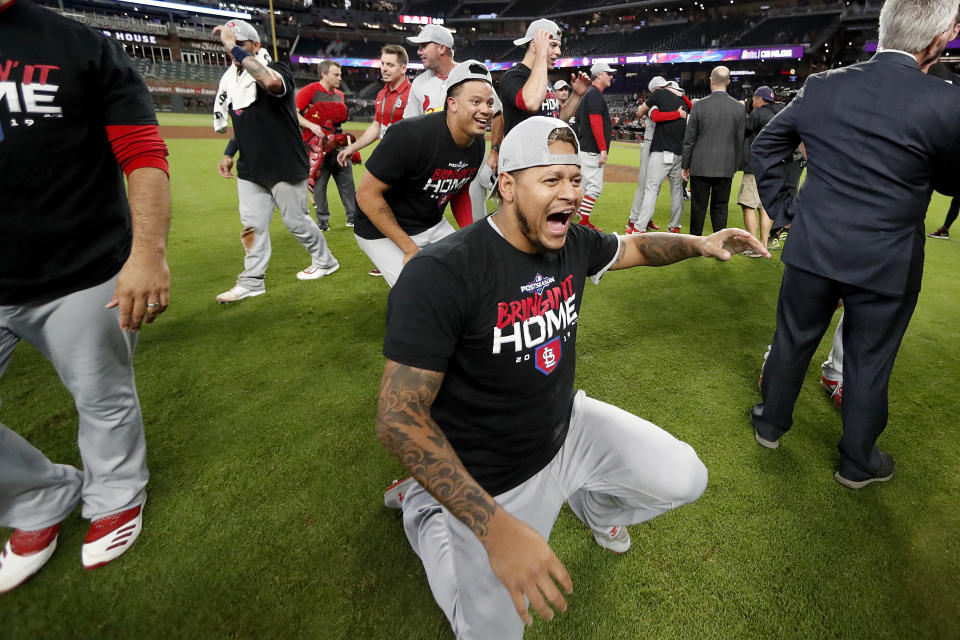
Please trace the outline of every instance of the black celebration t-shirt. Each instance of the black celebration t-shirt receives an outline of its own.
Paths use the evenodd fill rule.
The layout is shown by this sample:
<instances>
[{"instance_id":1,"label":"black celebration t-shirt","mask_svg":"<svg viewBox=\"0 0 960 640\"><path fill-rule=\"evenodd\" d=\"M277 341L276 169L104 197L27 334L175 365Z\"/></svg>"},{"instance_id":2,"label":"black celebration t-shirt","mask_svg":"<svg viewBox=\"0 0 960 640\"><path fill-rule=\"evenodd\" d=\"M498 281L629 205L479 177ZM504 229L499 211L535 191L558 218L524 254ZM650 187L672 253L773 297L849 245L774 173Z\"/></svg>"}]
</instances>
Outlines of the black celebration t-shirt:
<instances>
[{"instance_id":1,"label":"black celebration t-shirt","mask_svg":"<svg viewBox=\"0 0 960 640\"><path fill-rule=\"evenodd\" d=\"M430 412L471 474L492 496L507 491L533 476L552 459L565 440L574 395L575 343L585 281L588 276L596 282L615 259L618 251L618 238L573 224L561 251L533 255L521 252L500 236L490 217L423 249L406 265L389 296L383 353L387 358L404 365L445 373L445 377Z\"/></svg>"},{"instance_id":2,"label":"black celebration t-shirt","mask_svg":"<svg viewBox=\"0 0 960 640\"><path fill-rule=\"evenodd\" d=\"M256 84L256 100L245 109L235 110L231 106L230 113L234 134L239 150L237 165L238 178L254 182L268 188L279 182L295 183L308 179L309 163L306 146L303 141L297 115L293 74L287 64L271 62L267 65L281 76L284 86L284 93L280 95L273 94ZM248 73L232 66L227 73Z\"/></svg>"},{"instance_id":3,"label":"black celebration t-shirt","mask_svg":"<svg viewBox=\"0 0 960 640\"><path fill-rule=\"evenodd\" d=\"M502 75L500 83L500 98L503 105L504 129L505 136L515 125L532 116L537 115L559 118L560 110L560 104L556 92L548 81L545 96L539 110L535 112L527 111L518 106L518 100L523 101L520 97L523 87L532 73L531 69L522 63L519 63Z\"/></svg>"},{"instance_id":4,"label":"black celebration t-shirt","mask_svg":"<svg viewBox=\"0 0 960 640\"><path fill-rule=\"evenodd\" d=\"M18 0L0 10L0 304L13 304L50 299L103 283L118 272L128 257L131 245L131 219L123 177L105 131L108 125L157 125L150 93L121 45L98 31L23 0Z\"/></svg>"},{"instance_id":5,"label":"black celebration t-shirt","mask_svg":"<svg viewBox=\"0 0 960 640\"><path fill-rule=\"evenodd\" d=\"M678 156L682 154L682 150L686 127L686 119L679 119L657 123L651 145L651 152L661 152L666 151L671 152ZM644 103L651 109L658 108L662 114L674 111L686 107L682 98L667 89L653 91Z\"/></svg>"},{"instance_id":6,"label":"black celebration t-shirt","mask_svg":"<svg viewBox=\"0 0 960 640\"><path fill-rule=\"evenodd\" d=\"M390 126L385 135L367 161L366 168L373 176L391 186L383 195L401 228L411 236L427 230L440 222L446 205L454 195L465 190L476 175L484 156L485 146L483 137L477 137L466 149L457 145L446 122L446 110L402 120ZM358 215L355 220L354 233L361 238L373 240L385 237L358 207Z\"/></svg>"}]
</instances>

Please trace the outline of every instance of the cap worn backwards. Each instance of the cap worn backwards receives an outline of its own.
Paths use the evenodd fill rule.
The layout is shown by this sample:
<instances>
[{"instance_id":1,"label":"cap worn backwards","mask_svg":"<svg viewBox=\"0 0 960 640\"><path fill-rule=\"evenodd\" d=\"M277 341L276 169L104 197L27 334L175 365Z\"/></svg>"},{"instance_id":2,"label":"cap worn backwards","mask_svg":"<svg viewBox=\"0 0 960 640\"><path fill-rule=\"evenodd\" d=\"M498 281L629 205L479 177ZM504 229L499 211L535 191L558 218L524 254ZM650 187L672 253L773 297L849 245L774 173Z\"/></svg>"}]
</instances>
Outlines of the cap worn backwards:
<instances>
[{"instance_id":1,"label":"cap worn backwards","mask_svg":"<svg viewBox=\"0 0 960 640\"><path fill-rule=\"evenodd\" d=\"M530 23L524 37L514 40L513 43L518 46L527 44L533 40L539 30L547 31L555 39L560 40L561 36L561 31L559 27L554 21L547 19L539 19Z\"/></svg>"},{"instance_id":2,"label":"cap worn backwards","mask_svg":"<svg viewBox=\"0 0 960 640\"><path fill-rule=\"evenodd\" d=\"M231 28L236 32L238 41L244 41L261 42L259 34L255 27L248 23L242 20L235 19L227 22L224 26Z\"/></svg>"},{"instance_id":3,"label":"cap worn backwards","mask_svg":"<svg viewBox=\"0 0 960 640\"><path fill-rule=\"evenodd\" d=\"M493 82L490 73L484 64L476 60L471 59L459 63L453 68L448 77L446 83L448 96L454 87L464 82L471 80L478 80L486 82L492 86Z\"/></svg>"},{"instance_id":4,"label":"cap worn backwards","mask_svg":"<svg viewBox=\"0 0 960 640\"><path fill-rule=\"evenodd\" d=\"M498 161L498 172L510 172L538 166L563 165L573 165L580 166L579 143L574 144L575 154L559 154L551 152L548 138L554 130L564 128L570 130L573 140L577 139L569 125L560 119L543 116L533 116L524 120L512 128L502 141Z\"/></svg>"}]
</instances>

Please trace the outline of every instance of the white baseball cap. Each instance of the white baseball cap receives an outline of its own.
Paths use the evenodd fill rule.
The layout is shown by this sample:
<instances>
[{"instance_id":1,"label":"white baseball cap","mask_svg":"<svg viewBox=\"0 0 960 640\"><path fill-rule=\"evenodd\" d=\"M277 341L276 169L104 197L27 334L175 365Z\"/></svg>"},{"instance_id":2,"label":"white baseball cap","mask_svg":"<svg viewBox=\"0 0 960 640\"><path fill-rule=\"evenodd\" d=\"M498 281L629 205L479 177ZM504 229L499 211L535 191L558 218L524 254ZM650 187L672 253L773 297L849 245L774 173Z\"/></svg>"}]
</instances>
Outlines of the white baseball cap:
<instances>
[{"instance_id":1,"label":"white baseball cap","mask_svg":"<svg viewBox=\"0 0 960 640\"><path fill-rule=\"evenodd\" d=\"M580 166L579 143L575 142L575 150L574 154L558 154L550 152L548 138L555 129L569 129L576 142L577 138L568 124L560 119L543 116L532 116L515 125L504 138L501 144L498 162L498 172L510 172L538 166L563 165L573 165Z\"/></svg>"},{"instance_id":2,"label":"white baseball cap","mask_svg":"<svg viewBox=\"0 0 960 640\"><path fill-rule=\"evenodd\" d=\"M648 82L648 91L652 92L657 89L663 87L667 85L667 81L661 76L655 76Z\"/></svg>"},{"instance_id":3,"label":"white baseball cap","mask_svg":"<svg viewBox=\"0 0 960 640\"><path fill-rule=\"evenodd\" d=\"M564 80L559 80L553 85L554 91L558 91L562 89L566 89L570 90L571 88L569 84Z\"/></svg>"},{"instance_id":4,"label":"white baseball cap","mask_svg":"<svg viewBox=\"0 0 960 640\"><path fill-rule=\"evenodd\" d=\"M601 72L611 73L611 74L616 72L616 69L615 69L605 62L599 62L591 65L590 72L591 76L595 76Z\"/></svg>"},{"instance_id":5,"label":"white baseball cap","mask_svg":"<svg viewBox=\"0 0 960 640\"><path fill-rule=\"evenodd\" d=\"M427 24L417 36L407 37L407 41L414 44L423 44L433 42L445 46L450 49L454 49L454 39L452 34L448 29L436 24Z\"/></svg>"},{"instance_id":6,"label":"white baseball cap","mask_svg":"<svg viewBox=\"0 0 960 640\"><path fill-rule=\"evenodd\" d=\"M514 45L523 45L531 42L536 35L538 31L543 30L549 32L554 39L561 40L561 32L560 28L554 21L547 19L539 19L530 23L524 37L513 41Z\"/></svg>"},{"instance_id":7,"label":"white baseball cap","mask_svg":"<svg viewBox=\"0 0 960 640\"><path fill-rule=\"evenodd\" d=\"M492 86L493 82L490 73L484 64L476 60L471 59L458 63L451 71L446 82L447 96L455 86L470 80L478 80L486 82Z\"/></svg>"},{"instance_id":8,"label":"white baseball cap","mask_svg":"<svg viewBox=\"0 0 960 640\"><path fill-rule=\"evenodd\" d=\"M261 42L259 34L255 27L247 22L237 19L227 21L224 26L231 28L236 32L238 41L244 41Z\"/></svg>"}]
</instances>

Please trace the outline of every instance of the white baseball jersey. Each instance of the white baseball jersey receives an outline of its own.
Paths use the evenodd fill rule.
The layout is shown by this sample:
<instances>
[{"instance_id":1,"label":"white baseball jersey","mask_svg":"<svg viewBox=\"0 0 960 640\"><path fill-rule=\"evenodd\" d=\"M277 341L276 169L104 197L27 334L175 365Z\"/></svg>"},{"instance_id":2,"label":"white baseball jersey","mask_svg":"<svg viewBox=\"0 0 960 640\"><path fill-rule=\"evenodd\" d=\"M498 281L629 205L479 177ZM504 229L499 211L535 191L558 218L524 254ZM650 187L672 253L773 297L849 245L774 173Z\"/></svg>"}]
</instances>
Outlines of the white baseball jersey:
<instances>
[{"instance_id":1,"label":"white baseball jersey","mask_svg":"<svg viewBox=\"0 0 960 640\"><path fill-rule=\"evenodd\" d=\"M428 68L415 78L412 83L407 103L403 115L404 119L418 116L445 109L446 100L447 78L438 76ZM499 98L494 90L494 114L502 112L502 105Z\"/></svg>"}]
</instances>

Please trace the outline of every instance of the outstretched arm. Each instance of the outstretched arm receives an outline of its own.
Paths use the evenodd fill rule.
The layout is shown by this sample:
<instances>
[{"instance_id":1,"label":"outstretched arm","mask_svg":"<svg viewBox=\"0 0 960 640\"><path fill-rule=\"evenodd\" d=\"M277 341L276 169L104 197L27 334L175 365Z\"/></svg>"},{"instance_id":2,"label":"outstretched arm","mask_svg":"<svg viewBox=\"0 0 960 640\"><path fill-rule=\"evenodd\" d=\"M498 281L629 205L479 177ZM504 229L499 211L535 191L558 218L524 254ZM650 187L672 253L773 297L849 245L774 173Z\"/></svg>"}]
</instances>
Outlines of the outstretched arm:
<instances>
[{"instance_id":1,"label":"outstretched arm","mask_svg":"<svg viewBox=\"0 0 960 640\"><path fill-rule=\"evenodd\" d=\"M340 151L337 156L337 162L342 166L347 166L353 153L367 146L379 138L380 123L374 120L355 141Z\"/></svg>"},{"instance_id":2,"label":"outstretched arm","mask_svg":"<svg viewBox=\"0 0 960 640\"><path fill-rule=\"evenodd\" d=\"M441 386L444 373L407 366L387 359L381 384L378 406L377 435L382 444L403 463L419 484L471 530L486 548L493 571L510 593L518 613L527 625L533 623L524 596L542 618L550 620L554 614L548 602L560 611L566 610L566 603L554 580L569 594L572 590L572 583L568 574L547 543L535 530L506 512L476 481L465 468L442 431L430 415L430 408Z\"/></svg>"},{"instance_id":3,"label":"outstretched arm","mask_svg":"<svg viewBox=\"0 0 960 640\"><path fill-rule=\"evenodd\" d=\"M770 254L763 245L750 233L741 229L727 228L706 237L683 234L663 233L647 233L620 237L620 252L611 270L624 269L637 266L663 266L694 257L712 257L725 262L734 254L751 249L769 258Z\"/></svg>"}]
</instances>

